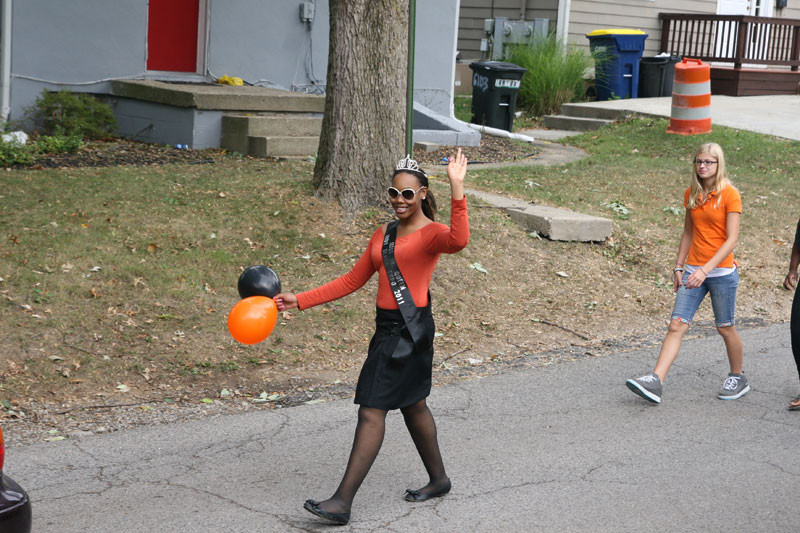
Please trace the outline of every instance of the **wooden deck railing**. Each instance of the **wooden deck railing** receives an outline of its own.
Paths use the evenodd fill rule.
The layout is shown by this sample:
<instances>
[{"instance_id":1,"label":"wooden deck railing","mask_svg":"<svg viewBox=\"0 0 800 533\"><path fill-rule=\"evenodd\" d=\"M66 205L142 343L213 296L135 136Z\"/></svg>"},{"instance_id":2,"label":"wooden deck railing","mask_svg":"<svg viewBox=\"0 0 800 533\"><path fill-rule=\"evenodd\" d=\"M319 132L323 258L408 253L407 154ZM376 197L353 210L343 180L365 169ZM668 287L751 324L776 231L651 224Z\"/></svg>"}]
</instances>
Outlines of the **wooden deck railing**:
<instances>
[{"instance_id":1,"label":"wooden deck railing","mask_svg":"<svg viewBox=\"0 0 800 533\"><path fill-rule=\"evenodd\" d=\"M800 66L800 20L736 15L720 15L659 13L659 17L662 21L660 52L709 61L734 63L734 68L739 69L745 64L790 67L792 71L797 71Z\"/></svg>"}]
</instances>

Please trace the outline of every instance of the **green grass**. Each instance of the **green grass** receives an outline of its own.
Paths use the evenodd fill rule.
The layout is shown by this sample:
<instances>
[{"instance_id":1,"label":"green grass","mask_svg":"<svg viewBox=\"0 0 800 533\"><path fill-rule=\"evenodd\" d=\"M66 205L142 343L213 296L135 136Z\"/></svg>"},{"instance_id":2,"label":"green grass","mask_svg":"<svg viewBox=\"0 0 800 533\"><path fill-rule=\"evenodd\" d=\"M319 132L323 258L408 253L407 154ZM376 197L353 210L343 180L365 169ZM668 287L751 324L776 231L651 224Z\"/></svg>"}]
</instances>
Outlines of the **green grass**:
<instances>
[{"instance_id":1,"label":"green grass","mask_svg":"<svg viewBox=\"0 0 800 533\"><path fill-rule=\"evenodd\" d=\"M472 115L471 106L472 100L472 96L468 95L454 95L454 117L465 122L470 122Z\"/></svg>"}]
</instances>

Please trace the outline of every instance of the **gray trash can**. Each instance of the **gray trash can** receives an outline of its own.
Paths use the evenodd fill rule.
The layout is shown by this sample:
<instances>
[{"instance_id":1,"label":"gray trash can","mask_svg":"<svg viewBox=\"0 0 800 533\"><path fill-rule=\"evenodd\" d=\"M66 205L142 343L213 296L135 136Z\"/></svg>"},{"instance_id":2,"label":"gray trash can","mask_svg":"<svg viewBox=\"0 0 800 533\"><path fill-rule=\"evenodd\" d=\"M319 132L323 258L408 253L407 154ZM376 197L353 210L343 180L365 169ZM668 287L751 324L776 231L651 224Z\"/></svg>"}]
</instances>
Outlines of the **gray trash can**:
<instances>
[{"instance_id":1,"label":"gray trash can","mask_svg":"<svg viewBox=\"0 0 800 533\"><path fill-rule=\"evenodd\" d=\"M668 56L641 57L639 69L639 85L638 98L656 97L671 96L674 76L674 72L675 64L681 61L681 56Z\"/></svg>"}]
</instances>

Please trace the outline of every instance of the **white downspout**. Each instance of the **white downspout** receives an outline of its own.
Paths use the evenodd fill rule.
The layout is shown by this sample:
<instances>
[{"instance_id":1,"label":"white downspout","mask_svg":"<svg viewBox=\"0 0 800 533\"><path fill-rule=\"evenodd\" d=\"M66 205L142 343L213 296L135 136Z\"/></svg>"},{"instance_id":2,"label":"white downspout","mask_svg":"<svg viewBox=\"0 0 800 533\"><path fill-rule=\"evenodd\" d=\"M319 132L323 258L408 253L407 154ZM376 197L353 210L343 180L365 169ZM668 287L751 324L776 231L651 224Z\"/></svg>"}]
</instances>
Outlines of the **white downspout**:
<instances>
[{"instance_id":1,"label":"white downspout","mask_svg":"<svg viewBox=\"0 0 800 533\"><path fill-rule=\"evenodd\" d=\"M0 46L0 120L5 123L8 119L10 114L11 72L11 42L12 14L12 0L2 0L2 4L0 4L0 17L2 17L0 32L2 32Z\"/></svg>"},{"instance_id":2,"label":"white downspout","mask_svg":"<svg viewBox=\"0 0 800 533\"><path fill-rule=\"evenodd\" d=\"M565 45L567 44L569 35L569 21L571 6L571 0L559 0L558 4L558 8L556 30L556 38Z\"/></svg>"}]
</instances>

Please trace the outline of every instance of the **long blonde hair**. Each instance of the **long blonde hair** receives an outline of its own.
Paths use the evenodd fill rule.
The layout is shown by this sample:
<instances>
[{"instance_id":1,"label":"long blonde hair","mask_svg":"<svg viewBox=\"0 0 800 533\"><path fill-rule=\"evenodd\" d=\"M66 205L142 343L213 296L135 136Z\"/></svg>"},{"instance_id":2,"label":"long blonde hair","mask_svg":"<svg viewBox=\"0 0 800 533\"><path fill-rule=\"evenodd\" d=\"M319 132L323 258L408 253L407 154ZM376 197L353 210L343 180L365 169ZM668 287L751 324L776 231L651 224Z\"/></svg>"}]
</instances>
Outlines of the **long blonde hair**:
<instances>
[{"instance_id":1,"label":"long blonde hair","mask_svg":"<svg viewBox=\"0 0 800 533\"><path fill-rule=\"evenodd\" d=\"M720 145L712 142L699 146L692 161L692 176L690 182L690 193L687 205L687 209L693 209L702 204L705 200L705 194L698 176L695 161L700 154L709 154L717 159L717 166L715 180L714 191L718 193L727 186L732 184L728 178L725 160L724 153Z\"/></svg>"}]
</instances>

